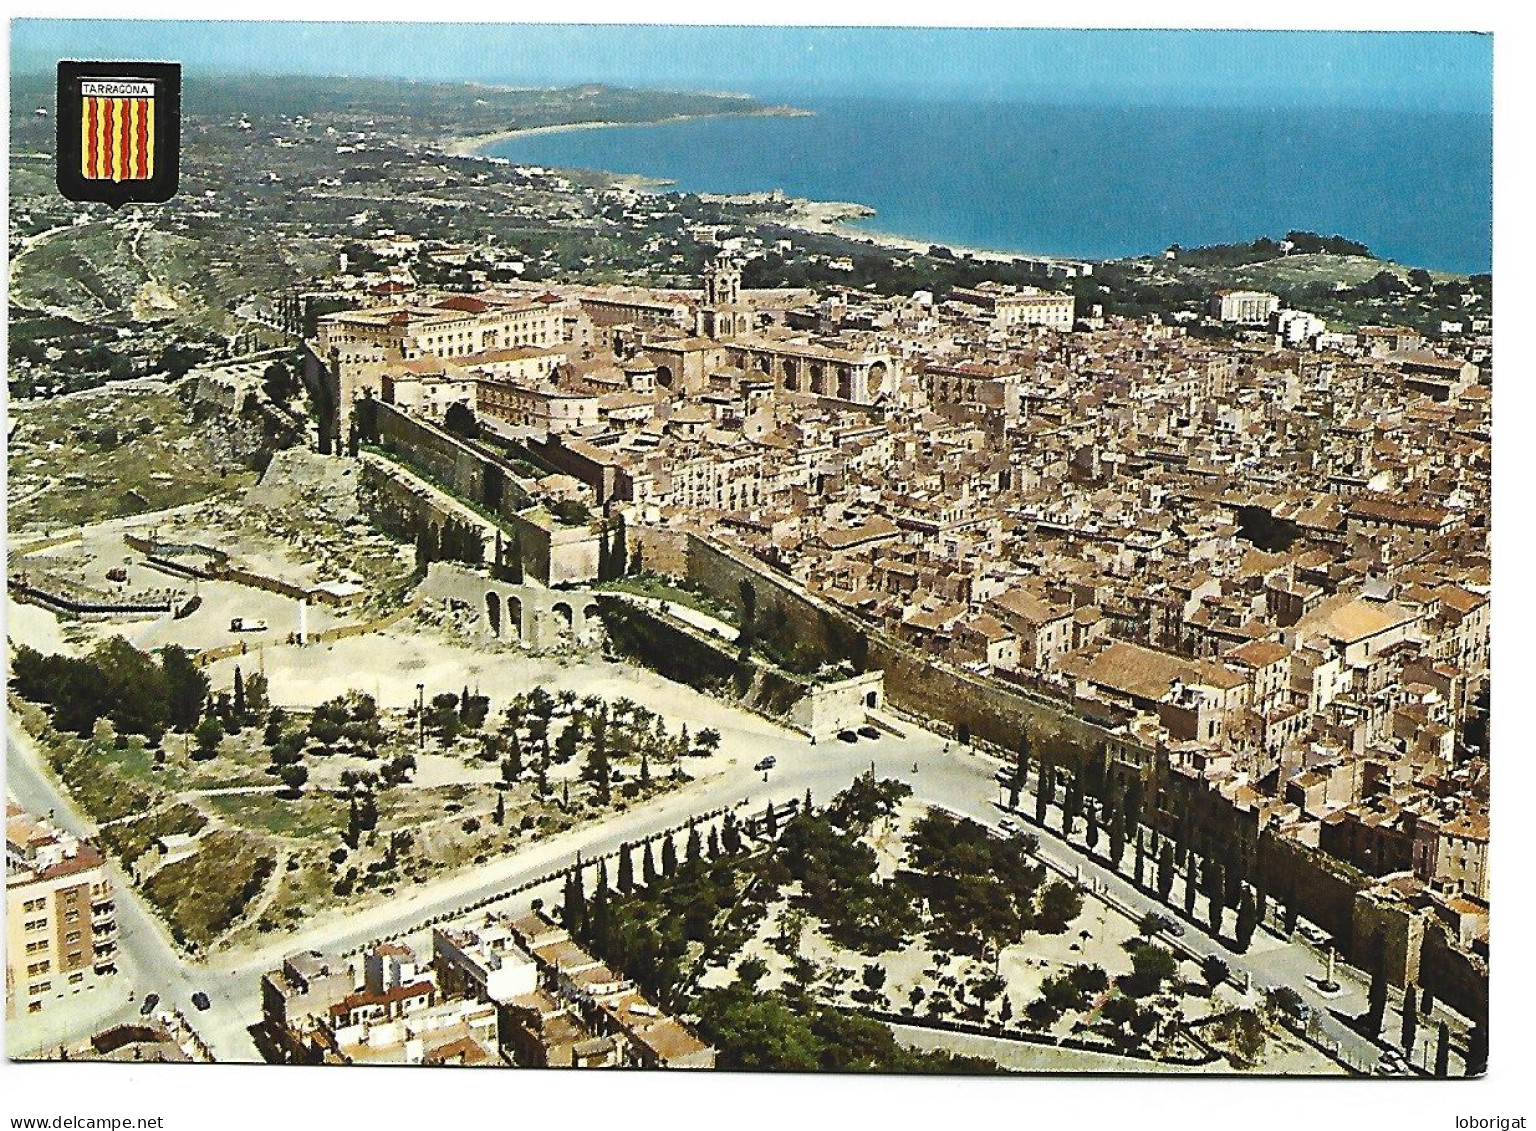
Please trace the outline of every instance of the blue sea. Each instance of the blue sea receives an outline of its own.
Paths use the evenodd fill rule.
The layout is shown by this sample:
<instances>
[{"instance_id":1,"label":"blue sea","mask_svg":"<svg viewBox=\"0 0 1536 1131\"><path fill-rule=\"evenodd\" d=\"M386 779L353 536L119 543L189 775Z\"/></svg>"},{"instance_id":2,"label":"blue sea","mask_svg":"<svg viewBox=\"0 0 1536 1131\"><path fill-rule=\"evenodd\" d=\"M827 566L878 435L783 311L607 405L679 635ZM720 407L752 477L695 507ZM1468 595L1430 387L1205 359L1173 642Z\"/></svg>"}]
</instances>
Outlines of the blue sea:
<instances>
[{"instance_id":1,"label":"blue sea","mask_svg":"<svg viewBox=\"0 0 1536 1131\"><path fill-rule=\"evenodd\" d=\"M861 202L876 209L868 228L941 243L1096 259L1158 252L1174 242L1188 247L1310 230L1364 241L1377 255L1413 266L1467 273L1488 271L1491 264L1492 126L1491 115L1292 106L1250 107L1105 106L788 97L783 100L816 112L810 117L727 118L527 136L499 143L486 152L522 163L634 173L675 181L679 190L724 193L780 189L794 197Z\"/></svg>"}]
</instances>

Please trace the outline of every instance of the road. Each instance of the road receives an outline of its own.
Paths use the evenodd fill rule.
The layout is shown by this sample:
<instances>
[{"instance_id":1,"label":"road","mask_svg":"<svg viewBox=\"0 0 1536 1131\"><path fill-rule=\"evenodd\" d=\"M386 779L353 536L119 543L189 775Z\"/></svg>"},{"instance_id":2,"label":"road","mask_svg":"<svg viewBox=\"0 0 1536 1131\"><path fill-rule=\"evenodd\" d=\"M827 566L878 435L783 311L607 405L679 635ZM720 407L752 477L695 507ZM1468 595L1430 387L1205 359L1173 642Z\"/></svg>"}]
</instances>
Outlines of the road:
<instances>
[{"instance_id":1,"label":"road","mask_svg":"<svg viewBox=\"0 0 1536 1131\"><path fill-rule=\"evenodd\" d=\"M318 921L297 935L284 936L260 949L214 955L211 966L183 958L133 890L116 875L123 969L141 994L153 990L188 1016L219 1060L253 1060L258 1055L245 1029L259 1018L259 976L295 949L349 952L383 936L404 935L421 929L429 920L502 895L573 861L578 853L589 859L687 820L689 816L745 801L747 813L812 792L816 799L827 800L863 771L910 782L918 799L997 828L1002 818L995 775L1001 763L902 721L896 724L902 733L850 744L838 740L815 745L793 732L764 733L759 719L756 727L733 737L751 740L751 750L698 781L597 824L580 827L370 909ZM1301 945L1260 931L1248 953L1240 954L1190 924L1178 944L1197 958L1220 955L1238 978L1248 977L1256 992L1286 984L1311 1001L1321 1034L1353 1064L1367 1069L1377 1060L1378 1048L1329 1013L1330 1006L1347 1015L1364 1011L1366 987L1341 965L1335 976L1344 986L1342 996L1325 1000L1313 987L1325 974L1324 959ZM1134 917L1165 906L1058 835L1029 826L1040 838L1039 857L1060 871L1073 874ZM91 825L65 802L56 786L7 734L11 788L27 807L54 814L73 833L88 835ZM767 782L751 767L752 757L772 753L778 761ZM200 1013L191 1006L191 994L200 989L211 995L213 1008ZM1033 812L1027 792L1020 808ZM700 762L701 771L724 759Z\"/></svg>"}]
</instances>

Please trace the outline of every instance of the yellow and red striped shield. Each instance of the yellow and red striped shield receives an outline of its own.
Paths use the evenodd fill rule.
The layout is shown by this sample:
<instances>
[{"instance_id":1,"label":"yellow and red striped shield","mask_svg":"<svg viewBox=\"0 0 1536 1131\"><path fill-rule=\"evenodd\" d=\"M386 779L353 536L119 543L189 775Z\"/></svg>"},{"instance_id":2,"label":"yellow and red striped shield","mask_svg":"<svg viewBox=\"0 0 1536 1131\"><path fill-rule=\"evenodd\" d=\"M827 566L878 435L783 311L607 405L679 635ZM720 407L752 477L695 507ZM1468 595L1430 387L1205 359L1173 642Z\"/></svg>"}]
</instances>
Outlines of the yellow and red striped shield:
<instances>
[{"instance_id":1,"label":"yellow and red striped shield","mask_svg":"<svg viewBox=\"0 0 1536 1131\"><path fill-rule=\"evenodd\" d=\"M150 180L154 175L155 102L153 82L82 82L81 116L82 152L81 175L88 180Z\"/></svg>"},{"instance_id":2,"label":"yellow and red striped shield","mask_svg":"<svg viewBox=\"0 0 1536 1131\"><path fill-rule=\"evenodd\" d=\"M102 202L116 208L128 203L160 203L175 195L179 179L180 121L180 65L160 62L60 61L58 72L58 139L56 175L60 191L70 200Z\"/></svg>"}]
</instances>

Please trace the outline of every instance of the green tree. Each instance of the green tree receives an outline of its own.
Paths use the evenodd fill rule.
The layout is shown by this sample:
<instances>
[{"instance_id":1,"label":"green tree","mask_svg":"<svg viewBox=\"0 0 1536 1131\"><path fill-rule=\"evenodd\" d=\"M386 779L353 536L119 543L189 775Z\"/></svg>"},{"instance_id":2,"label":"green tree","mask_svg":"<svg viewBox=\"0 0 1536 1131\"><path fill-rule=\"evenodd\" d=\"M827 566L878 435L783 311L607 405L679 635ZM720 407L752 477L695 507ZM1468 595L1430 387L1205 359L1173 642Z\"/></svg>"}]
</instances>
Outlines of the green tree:
<instances>
[{"instance_id":1,"label":"green tree","mask_svg":"<svg viewBox=\"0 0 1536 1131\"><path fill-rule=\"evenodd\" d=\"M1157 869L1157 889L1160 899L1165 903L1169 902L1175 879L1175 870L1172 843L1166 840L1162 843L1158 858Z\"/></svg>"},{"instance_id":2,"label":"green tree","mask_svg":"<svg viewBox=\"0 0 1536 1131\"><path fill-rule=\"evenodd\" d=\"M1384 938L1379 930L1374 937L1370 952L1374 958L1371 979L1368 994L1368 1007L1363 1019L1364 1025L1368 1035L1373 1039L1381 1033L1388 1001L1388 985L1385 961L1383 954Z\"/></svg>"},{"instance_id":3,"label":"green tree","mask_svg":"<svg viewBox=\"0 0 1536 1131\"><path fill-rule=\"evenodd\" d=\"M632 854L632 846L628 841L621 845L618 858L616 880L618 891L626 896L634 890L634 870Z\"/></svg>"},{"instance_id":4,"label":"green tree","mask_svg":"<svg viewBox=\"0 0 1536 1131\"><path fill-rule=\"evenodd\" d=\"M1230 968L1227 962L1215 954L1206 957L1202 963L1202 974L1206 982L1210 987L1214 988L1226 980L1230 975Z\"/></svg>"},{"instance_id":5,"label":"green tree","mask_svg":"<svg viewBox=\"0 0 1536 1131\"><path fill-rule=\"evenodd\" d=\"M695 823L690 819L686 844L686 858L689 863L696 864L701 860L703 848L701 838Z\"/></svg>"},{"instance_id":6,"label":"green tree","mask_svg":"<svg viewBox=\"0 0 1536 1131\"><path fill-rule=\"evenodd\" d=\"M669 832L662 838L661 857L662 875L670 877L676 873L678 862L677 851L672 834Z\"/></svg>"},{"instance_id":7,"label":"green tree","mask_svg":"<svg viewBox=\"0 0 1536 1131\"><path fill-rule=\"evenodd\" d=\"M1235 932L1235 940L1239 953L1244 953L1250 948L1258 923L1257 909L1250 889L1245 885L1238 905Z\"/></svg>"},{"instance_id":8,"label":"green tree","mask_svg":"<svg viewBox=\"0 0 1536 1131\"><path fill-rule=\"evenodd\" d=\"M721 829L721 841L723 850L727 853L733 855L739 853L742 848L741 833L734 812L727 812L722 820Z\"/></svg>"},{"instance_id":9,"label":"green tree","mask_svg":"<svg viewBox=\"0 0 1536 1131\"><path fill-rule=\"evenodd\" d=\"M195 727L202 715L210 687L208 677L196 666L187 650L181 646L173 644L160 649L160 663L165 682L167 701L166 705L168 721L175 729L186 732Z\"/></svg>"},{"instance_id":10,"label":"green tree","mask_svg":"<svg viewBox=\"0 0 1536 1131\"><path fill-rule=\"evenodd\" d=\"M642 875L645 886L649 888L654 885L658 877L651 841L647 840L644 844L642 859Z\"/></svg>"},{"instance_id":11,"label":"green tree","mask_svg":"<svg viewBox=\"0 0 1536 1131\"><path fill-rule=\"evenodd\" d=\"M776 837L778 830L777 816L771 800L766 806L764 820L764 829L765 835L769 838Z\"/></svg>"},{"instance_id":12,"label":"green tree","mask_svg":"<svg viewBox=\"0 0 1536 1131\"><path fill-rule=\"evenodd\" d=\"M1412 1058L1417 1034L1417 1012L1414 1006L1416 994L1414 985L1410 984L1405 987L1401 1031L1401 1047L1410 1059Z\"/></svg>"},{"instance_id":13,"label":"green tree","mask_svg":"<svg viewBox=\"0 0 1536 1131\"><path fill-rule=\"evenodd\" d=\"M279 776L290 793L297 795L302 789L308 778L308 768L300 761L282 766L279 771Z\"/></svg>"},{"instance_id":14,"label":"green tree","mask_svg":"<svg viewBox=\"0 0 1536 1131\"><path fill-rule=\"evenodd\" d=\"M1054 766L1048 756L1043 756L1038 775L1035 806L1035 815L1036 821L1043 829L1054 792Z\"/></svg>"},{"instance_id":15,"label":"green tree","mask_svg":"<svg viewBox=\"0 0 1536 1131\"><path fill-rule=\"evenodd\" d=\"M244 680L240 666L236 665L234 670L233 685L233 694L232 709L237 720L243 722L247 716L247 710Z\"/></svg>"},{"instance_id":16,"label":"green tree","mask_svg":"<svg viewBox=\"0 0 1536 1131\"><path fill-rule=\"evenodd\" d=\"M196 725L193 735L196 750L194 757L199 760L207 760L215 756L225 735L225 729L218 719L210 715Z\"/></svg>"}]
</instances>

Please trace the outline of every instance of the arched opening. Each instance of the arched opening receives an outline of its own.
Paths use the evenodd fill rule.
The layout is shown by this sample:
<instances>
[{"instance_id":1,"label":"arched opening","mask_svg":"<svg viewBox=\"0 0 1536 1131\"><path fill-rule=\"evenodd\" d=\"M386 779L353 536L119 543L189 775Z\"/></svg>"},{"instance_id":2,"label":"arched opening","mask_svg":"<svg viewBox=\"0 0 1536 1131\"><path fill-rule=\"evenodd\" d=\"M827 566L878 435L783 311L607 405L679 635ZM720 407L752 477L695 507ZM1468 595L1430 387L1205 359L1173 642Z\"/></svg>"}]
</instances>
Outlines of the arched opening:
<instances>
[{"instance_id":1,"label":"arched opening","mask_svg":"<svg viewBox=\"0 0 1536 1131\"><path fill-rule=\"evenodd\" d=\"M797 363L787 358L783 363L784 387L790 391L799 391L799 375Z\"/></svg>"},{"instance_id":2,"label":"arched opening","mask_svg":"<svg viewBox=\"0 0 1536 1131\"><path fill-rule=\"evenodd\" d=\"M811 390L816 395L823 396L827 394L824 363L814 361L810 366Z\"/></svg>"},{"instance_id":3,"label":"arched opening","mask_svg":"<svg viewBox=\"0 0 1536 1131\"><path fill-rule=\"evenodd\" d=\"M557 630L563 635L568 635L573 631L574 619L574 612L569 604L563 601L552 606L551 613L557 623Z\"/></svg>"},{"instance_id":4,"label":"arched opening","mask_svg":"<svg viewBox=\"0 0 1536 1131\"><path fill-rule=\"evenodd\" d=\"M583 623L581 637L584 642L595 642L600 638L602 627L598 605L594 602L590 602L583 607L581 614Z\"/></svg>"},{"instance_id":5,"label":"arched opening","mask_svg":"<svg viewBox=\"0 0 1536 1131\"><path fill-rule=\"evenodd\" d=\"M866 693L865 700L865 706L872 709L879 707L879 692L872 690Z\"/></svg>"},{"instance_id":6,"label":"arched opening","mask_svg":"<svg viewBox=\"0 0 1536 1131\"><path fill-rule=\"evenodd\" d=\"M656 380L658 384L665 388L671 388L674 381L674 377L671 367L667 365L658 365L656 372Z\"/></svg>"},{"instance_id":7,"label":"arched opening","mask_svg":"<svg viewBox=\"0 0 1536 1131\"><path fill-rule=\"evenodd\" d=\"M523 639L525 635L523 620L523 604L519 598L508 593L503 599L504 621L504 633L509 638Z\"/></svg>"},{"instance_id":8,"label":"arched opening","mask_svg":"<svg viewBox=\"0 0 1536 1131\"><path fill-rule=\"evenodd\" d=\"M494 592L486 592L485 599L488 627L491 635L496 638L500 638L502 625L502 607L500 597Z\"/></svg>"},{"instance_id":9,"label":"arched opening","mask_svg":"<svg viewBox=\"0 0 1536 1131\"><path fill-rule=\"evenodd\" d=\"M852 400L853 388L852 374L850 369L845 366L838 369L837 380L837 397L844 400Z\"/></svg>"}]
</instances>

